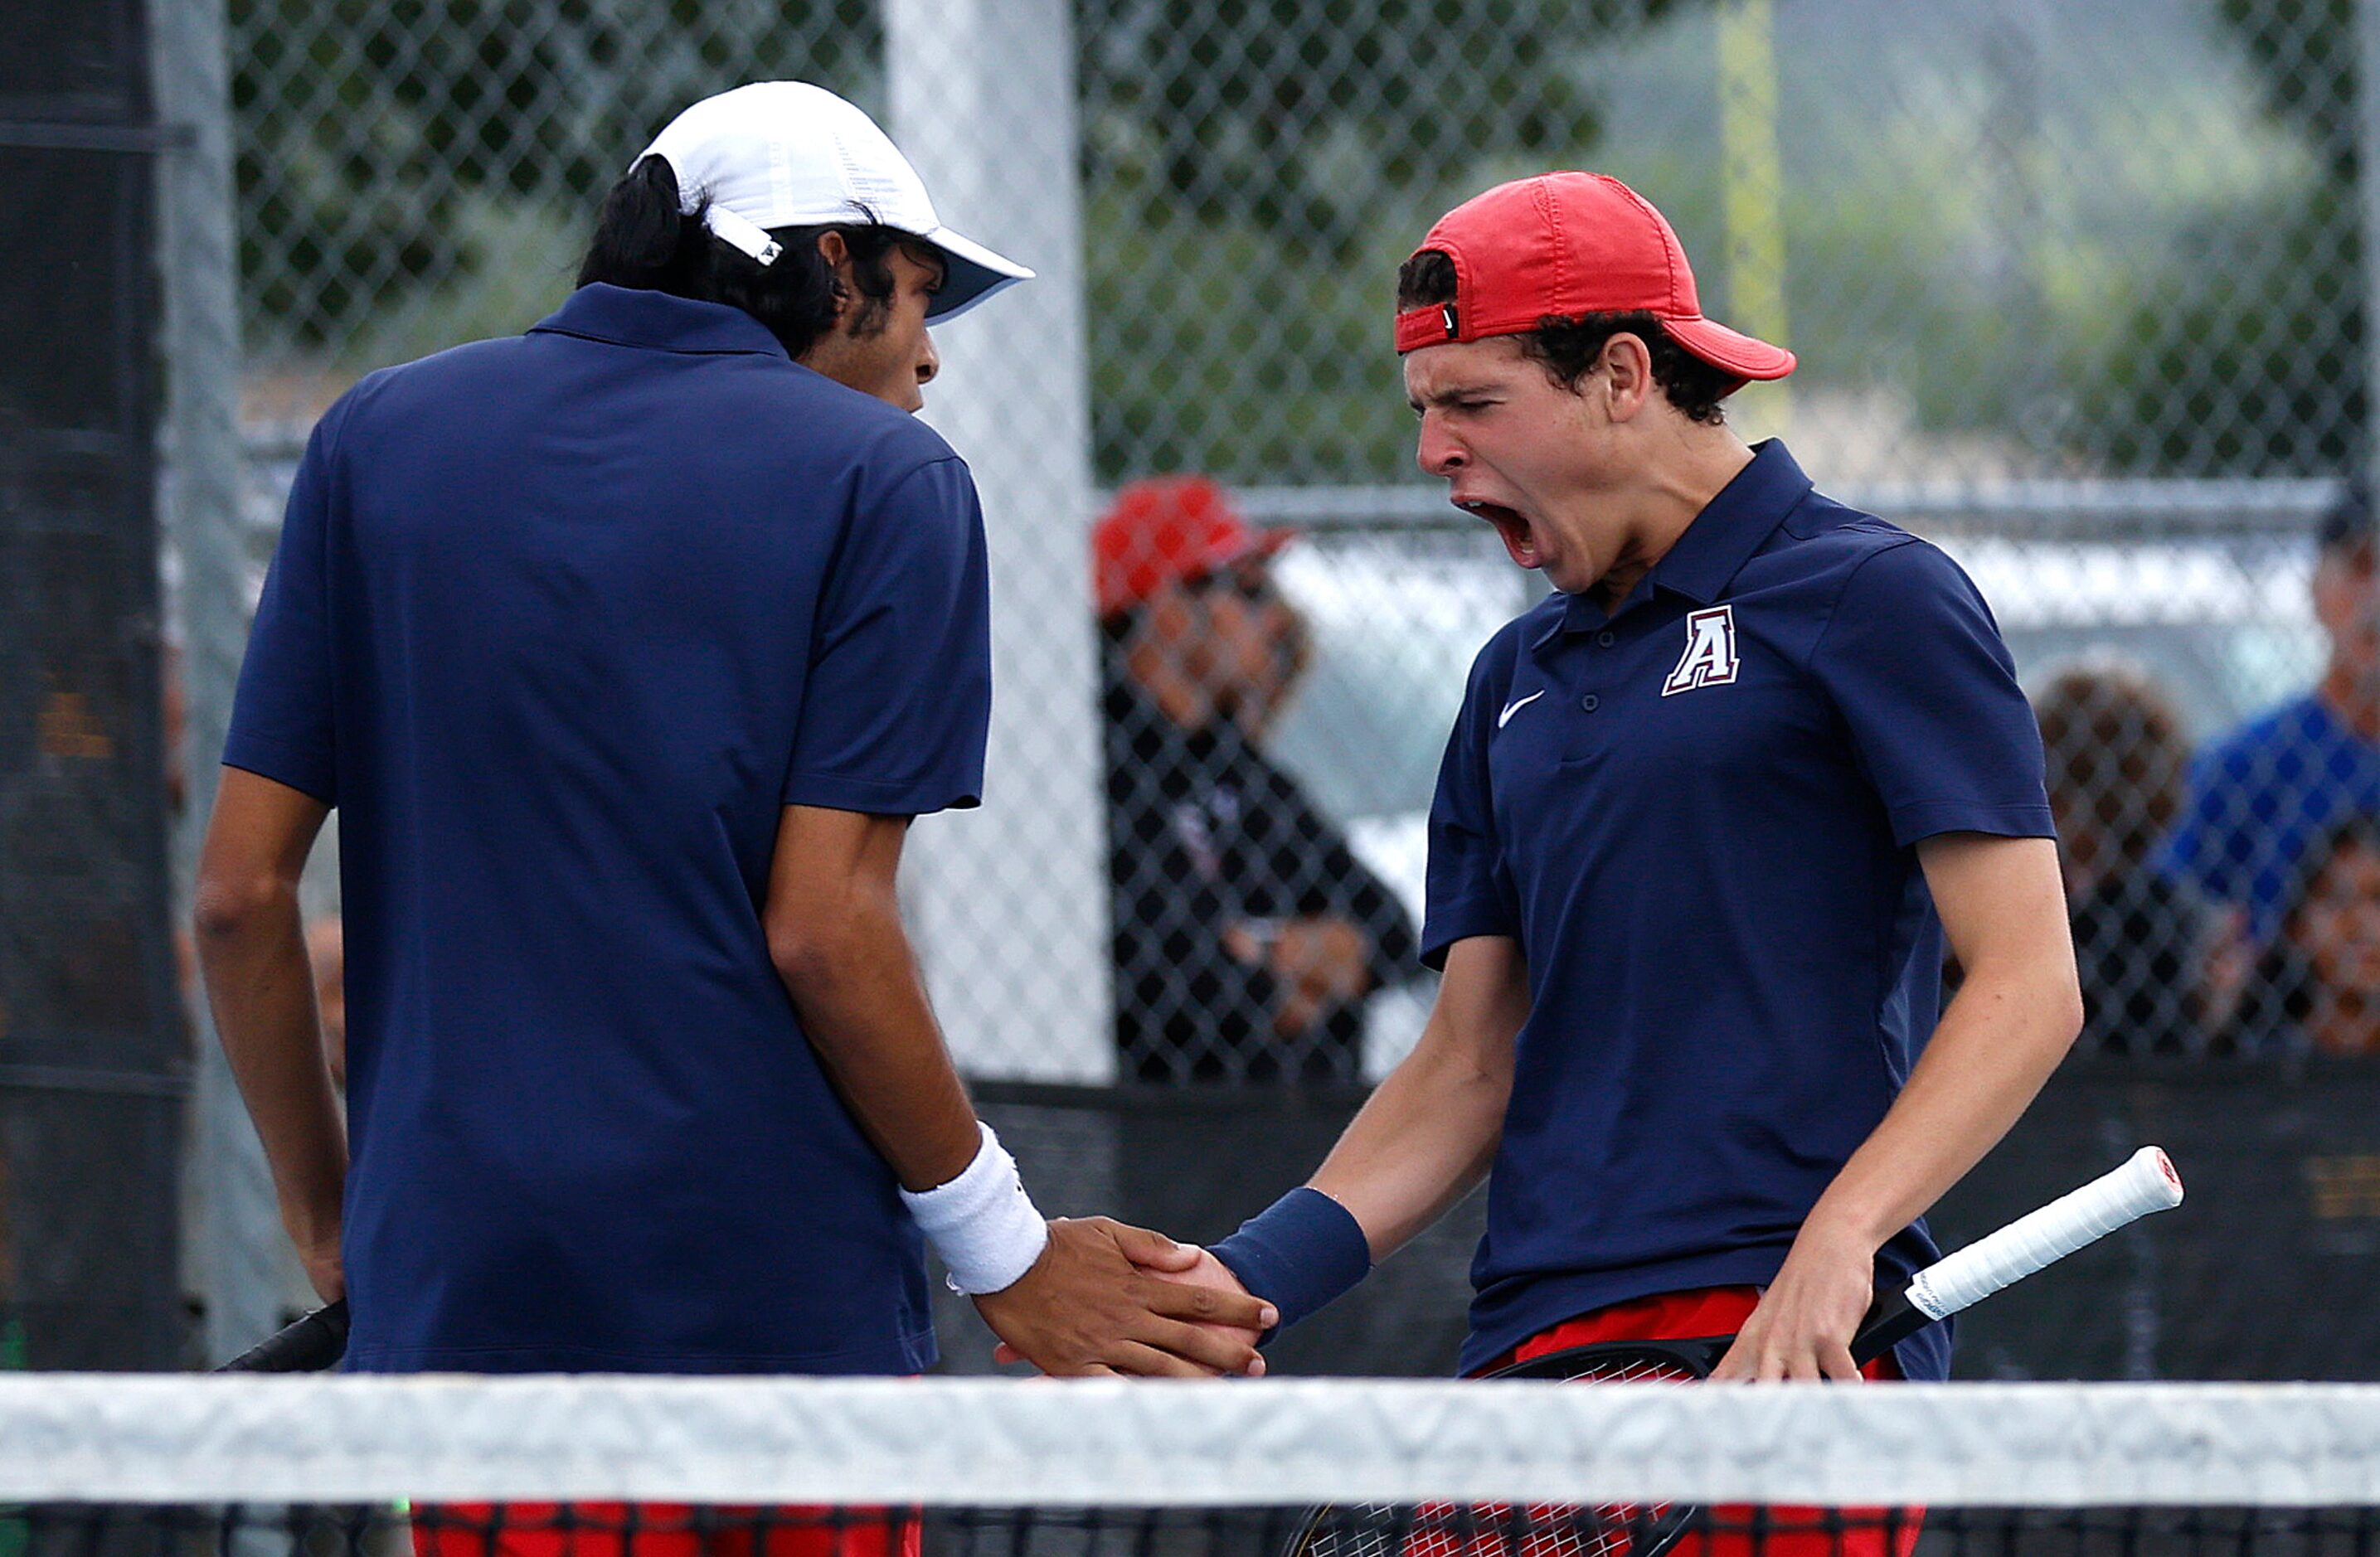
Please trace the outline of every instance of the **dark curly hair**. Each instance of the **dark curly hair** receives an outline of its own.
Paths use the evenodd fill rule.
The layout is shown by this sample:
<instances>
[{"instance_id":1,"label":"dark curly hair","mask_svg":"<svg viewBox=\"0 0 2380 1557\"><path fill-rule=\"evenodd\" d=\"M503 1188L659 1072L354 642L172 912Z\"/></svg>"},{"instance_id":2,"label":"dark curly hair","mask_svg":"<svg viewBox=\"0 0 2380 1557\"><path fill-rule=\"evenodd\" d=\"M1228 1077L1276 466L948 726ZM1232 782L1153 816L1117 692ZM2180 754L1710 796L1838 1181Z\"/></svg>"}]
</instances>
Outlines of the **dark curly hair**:
<instances>
[{"instance_id":1,"label":"dark curly hair","mask_svg":"<svg viewBox=\"0 0 2380 1557\"><path fill-rule=\"evenodd\" d=\"M1550 315L1539 320L1536 330L1517 336L1525 354L1541 364L1555 383L1573 392L1614 334L1632 333L1643 339L1647 348L1653 377L1670 404L1693 422L1718 426L1725 420L1722 402L1745 381L1686 352L1648 311L1626 311L1568 316ZM1400 312L1456 300L1458 277L1451 257L1441 250L1426 249L1413 255L1399 271L1397 308Z\"/></svg>"}]
</instances>

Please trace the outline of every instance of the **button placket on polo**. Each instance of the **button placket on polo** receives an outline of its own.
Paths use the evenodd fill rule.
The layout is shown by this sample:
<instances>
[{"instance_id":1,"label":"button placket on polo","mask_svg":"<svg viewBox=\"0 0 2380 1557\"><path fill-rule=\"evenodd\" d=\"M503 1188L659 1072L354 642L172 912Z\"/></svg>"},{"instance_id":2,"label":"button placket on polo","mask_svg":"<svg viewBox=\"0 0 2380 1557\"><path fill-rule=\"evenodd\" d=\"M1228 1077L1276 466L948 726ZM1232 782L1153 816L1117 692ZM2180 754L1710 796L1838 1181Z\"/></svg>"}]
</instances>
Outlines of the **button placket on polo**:
<instances>
[{"instance_id":1,"label":"button placket on polo","mask_svg":"<svg viewBox=\"0 0 2380 1557\"><path fill-rule=\"evenodd\" d=\"M1612 629L1606 627L1595 633L1592 642L1597 648L1610 649L1617 642L1616 634ZM1598 693L1588 692L1580 698L1577 705L1581 711L1590 714L1597 712L1600 706L1601 699Z\"/></svg>"}]
</instances>

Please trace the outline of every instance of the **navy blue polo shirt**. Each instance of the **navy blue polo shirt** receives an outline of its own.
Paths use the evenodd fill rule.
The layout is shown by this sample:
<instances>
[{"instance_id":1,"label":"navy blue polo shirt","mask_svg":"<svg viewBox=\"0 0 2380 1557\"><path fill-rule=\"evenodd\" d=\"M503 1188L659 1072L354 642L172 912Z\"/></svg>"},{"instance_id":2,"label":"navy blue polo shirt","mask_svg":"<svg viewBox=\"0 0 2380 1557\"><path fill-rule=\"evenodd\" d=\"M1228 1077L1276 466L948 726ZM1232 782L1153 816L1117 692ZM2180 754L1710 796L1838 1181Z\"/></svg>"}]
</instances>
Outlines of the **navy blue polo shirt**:
<instances>
[{"instance_id":1,"label":"navy blue polo shirt","mask_svg":"<svg viewBox=\"0 0 2380 1557\"><path fill-rule=\"evenodd\" d=\"M1780 443L1767 442L1613 613L1585 597L1555 596L1498 634L1476 658L1431 812L1425 959L1439 966L1453 941L1486 935L1519 941L1532 992L1477 1255L1466 1371L1548 1326L1608 1304L1669 1291L1771 1281L1808 1210L1892 1101L1937 1018L1943 939L1912 846L1941 832L2051 836L2037 730L1989 610L1963 573L1936 547L1817 494ZM1937 1253L1921 1221L1881 1252L1879 1278L1904 1276ZM1937 1326L1900 1348L1909 1377L1943 1377L1949 1340Z\"/></svg>"},{"instance_id":2,"label":"navy blue polo shirt","mask_svg":"<svg viewBox=\"0 0 2380 1557\"><path fill-rule=\"evenodd\" d=\"M355 1322L347 1365L358 1370L915 1372L934 1359L921 1242L887 1167L831 1088L770 959L761 920L781 808L793 804L905 815L978 802L990 701L986 538L969 471L924 423L795 364L761 324L732 308L595 284L523 336L472 344L368 377L323 416L299 468L243 671L225 759L338 808L346 943L350 1131L344 1252Z\"/></svg>"}]
</instances>

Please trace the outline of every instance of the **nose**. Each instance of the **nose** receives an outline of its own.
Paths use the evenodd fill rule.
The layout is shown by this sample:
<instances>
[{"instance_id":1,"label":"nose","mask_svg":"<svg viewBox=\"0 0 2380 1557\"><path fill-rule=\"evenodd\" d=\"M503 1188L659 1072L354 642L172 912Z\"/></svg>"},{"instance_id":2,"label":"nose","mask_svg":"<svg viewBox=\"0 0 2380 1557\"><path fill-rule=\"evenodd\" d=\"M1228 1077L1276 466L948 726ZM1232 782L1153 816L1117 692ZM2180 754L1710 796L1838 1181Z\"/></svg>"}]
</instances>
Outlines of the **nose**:
<instances>
[{"instance_id":1,"label":"nose","mask_svg":"<svg viewBox=\"0 0 2380 1557\"><path fill-rule=\"evenodd\" d=\"M1433 414L1424 414L1416 451L1417 465L1425 474L1450 478L1463 467L1466 457L1460 442L1447 432L1441 420Z\"/></svg>"}]
</instances>

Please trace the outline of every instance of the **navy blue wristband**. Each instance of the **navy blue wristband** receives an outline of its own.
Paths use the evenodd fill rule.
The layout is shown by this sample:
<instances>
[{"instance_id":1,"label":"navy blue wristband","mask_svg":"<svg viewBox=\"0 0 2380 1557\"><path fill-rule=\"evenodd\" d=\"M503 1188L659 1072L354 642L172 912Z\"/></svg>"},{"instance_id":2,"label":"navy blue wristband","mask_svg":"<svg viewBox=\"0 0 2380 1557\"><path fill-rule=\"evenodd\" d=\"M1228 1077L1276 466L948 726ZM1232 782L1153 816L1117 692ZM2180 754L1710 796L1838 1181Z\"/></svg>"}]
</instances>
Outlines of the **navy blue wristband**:
<instances>
[{"instance_id":1,"label":"navy blue wristband","mask_svg":"<svg viewBox=\"0 0 2380 1557\"><path fill-rule=\"evenodd\" d=\"M1369 1244L1359 1224L1342 1205L1317 1189L1303 1186L1289 1192L1231 1236L1210 1246L1210 1250L1255 1296L1272 1303L1281 1315L1272 1335L1314 1313L1359 1283L1371 1270Z\"/></svg>"}]
</instances>

